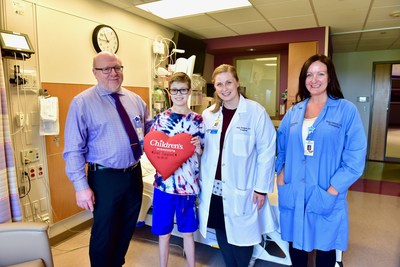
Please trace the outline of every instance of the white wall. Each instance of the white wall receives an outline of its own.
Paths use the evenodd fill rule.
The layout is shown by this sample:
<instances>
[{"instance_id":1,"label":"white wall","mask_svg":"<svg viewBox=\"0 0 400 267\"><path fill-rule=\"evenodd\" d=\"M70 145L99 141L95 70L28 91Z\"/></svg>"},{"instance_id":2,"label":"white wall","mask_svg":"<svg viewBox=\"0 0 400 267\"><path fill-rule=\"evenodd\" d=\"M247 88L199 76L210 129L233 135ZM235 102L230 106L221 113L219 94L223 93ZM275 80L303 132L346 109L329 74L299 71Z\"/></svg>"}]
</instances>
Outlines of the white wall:
<instances>
[{"instance_id":1,"label":"white wall","mask_svg":"<svg viewBox=\"0 0 400 267\"><path fill-rule=\"evenodd\" d=\"M396 49L394 50L386 50L362 52L340 53L334 53L332 57L341 87L345 98L356 104L361 116L365 129L367 138L370 124L373 83L373 66L374 62L400 62L400 49ZM368 103L357 103L357 96L368 96L370 100Z\"/></svg>"},{"instance_id":2,"label":"white wall","mask_svg":"<svg viewBox=\"0 0 400 267\"><path fill-rule=\"evenodd\" d=\"M152 89L152 66L153 58L151 45L158 35L168 38L172 38L173 34L172 30L159 25L98 0L2 0L0 7L0 28L29 34L36 53L29 59L25 61L10 59L4 59L6 82L13 73L13 65L18 64L23 69L36 71L38 84L45 82L77 84L92 84L96 82L91 71L93 57L96 53L92 44L92 33L95 27L100 24L106 24L112 26L119 36L120 46L117 54L122 60L124 67L124 86L148 87ZM40 160L31 165L35 167L41 165L45 165L45 178L32 180L32 190L30 194L30 199L24 198L22 203L29 213L30 203L36 202L40 204L40 216L48 217L51 209L50 204L47 172L46 151L44 138L39 136L38 115L38 92L18 90L7 83L7 88L9 96L9 115L13 120L17 111L30 115L30 124L23 127L17 127L13 121L11 126L14 150L16 155L17 175L22 180L21 174L24 167L19 157L21 149L28 149L36 147L40 148ZM25 220L34 220L31 216Z\"/></svg>"},{"instance_id":3,"label":"white wall","mask_svg":"<svg viewBox=\"0 0 400 267\"><path fill-rule=\"evenodd\" d=\"M93 30L98 24L106 24L111 26L115 29L120 41L120 46L117 53L123 62L125 75L123 86L134 86L151 87L152 42L158 34L169 38L173 37L173 31L114 7L104 2L93 0L74 1L62 0L55 1L45 0L37 0L37 22L40 65L40 72L42 76L42 82L83 83L96 83L91 72L92 58L96 53L93 47L91 38Z\"/></svg>"}]
</instances>

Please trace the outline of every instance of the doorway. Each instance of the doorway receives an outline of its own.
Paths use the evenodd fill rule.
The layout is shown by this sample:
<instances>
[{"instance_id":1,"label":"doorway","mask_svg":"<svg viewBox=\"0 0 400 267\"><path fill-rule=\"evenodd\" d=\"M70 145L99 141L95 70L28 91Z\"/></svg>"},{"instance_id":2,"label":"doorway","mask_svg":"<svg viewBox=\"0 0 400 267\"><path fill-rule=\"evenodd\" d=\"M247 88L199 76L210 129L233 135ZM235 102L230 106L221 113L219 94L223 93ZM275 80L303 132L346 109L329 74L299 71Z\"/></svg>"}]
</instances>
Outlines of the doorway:
<instances>
[{"instance_id":1,"label":"doorway","mask_svg":"<svg viewBox=\"0 0 400 267\"><path fill-rule=\"evenodd\" d=\"M368 157L368 160L400 162L400 78L400 63L378 63L374 65L374 80L371 127L369 142L370 146Z\"/></svg>"},{"instance_id":2,"label":"doorway","mask_svg":"<svg viewBox=\"0 0 400 267\"><path fill-rule=\"evenodd\" d=\"M271 119L278 119L279 95L279 86L280 54L269 54L267 55L259 55L255 56L239 57L235 59L235 64L240 82L242 93L248 98L258 102L263 105Z\"/></svg>"},{"instance_id":3,"label":"doorway","mask_svg":"<svg viewBox=\"0 0 400 267\"><path fill-rule=\"evenodd\" d=\"M391 91L389 103L389 109L387 129L386 148L385 157L386 161L391 161L400 162L400 64L393 64L392 66L391 87Z\"/></svg>"}]
</instances>

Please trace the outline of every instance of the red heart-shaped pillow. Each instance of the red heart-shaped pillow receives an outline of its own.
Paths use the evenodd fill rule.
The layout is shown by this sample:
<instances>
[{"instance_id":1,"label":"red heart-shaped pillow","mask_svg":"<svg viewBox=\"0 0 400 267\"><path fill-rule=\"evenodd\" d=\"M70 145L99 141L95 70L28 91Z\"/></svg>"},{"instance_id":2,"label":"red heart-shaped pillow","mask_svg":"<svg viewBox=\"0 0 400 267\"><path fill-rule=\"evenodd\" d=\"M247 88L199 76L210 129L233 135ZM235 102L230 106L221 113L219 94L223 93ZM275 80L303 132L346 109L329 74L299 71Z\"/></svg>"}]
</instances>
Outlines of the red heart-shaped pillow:
<instances>
[{"instance_id":1,"label":"red heart-shaped pillow","mask_svg":"<svg viewBox=\"0 0 400 267\"><path fill-rule=\"evenodd\" d=\"M146 134L144 141L144 150L148 159L159 173L160 173L163 179L165 180L173 174L186 160L192 156L195 150L195 146L190 143L192 136L187 133L181 133L171 137L162 132L153 131Z\"/></svg>"}]
</instances>

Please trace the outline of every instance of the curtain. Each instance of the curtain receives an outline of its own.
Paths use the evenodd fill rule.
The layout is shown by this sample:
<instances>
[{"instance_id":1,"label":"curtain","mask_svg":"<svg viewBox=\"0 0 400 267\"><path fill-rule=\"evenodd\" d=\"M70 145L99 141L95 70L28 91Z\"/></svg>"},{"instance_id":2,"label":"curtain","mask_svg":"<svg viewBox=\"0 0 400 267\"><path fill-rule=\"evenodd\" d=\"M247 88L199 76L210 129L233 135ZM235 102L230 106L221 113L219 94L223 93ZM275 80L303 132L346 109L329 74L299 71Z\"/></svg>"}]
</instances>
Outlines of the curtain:
<instances>
[{"instance_id":1,"label":"curtain","mask_svg":"<svg viewBox=\"0 0 400 267\"><path fill-rule=\"evenodd\" d=\"M0 107L1 111L0 132L0 223L15 221L22 221L21 205L19 199L18 188L14 156L10 132L9 119L7 104L7 97L6 93L4 72L3 63L1 55L1 48L0 50Z\"/></svg>"}]
</instances>

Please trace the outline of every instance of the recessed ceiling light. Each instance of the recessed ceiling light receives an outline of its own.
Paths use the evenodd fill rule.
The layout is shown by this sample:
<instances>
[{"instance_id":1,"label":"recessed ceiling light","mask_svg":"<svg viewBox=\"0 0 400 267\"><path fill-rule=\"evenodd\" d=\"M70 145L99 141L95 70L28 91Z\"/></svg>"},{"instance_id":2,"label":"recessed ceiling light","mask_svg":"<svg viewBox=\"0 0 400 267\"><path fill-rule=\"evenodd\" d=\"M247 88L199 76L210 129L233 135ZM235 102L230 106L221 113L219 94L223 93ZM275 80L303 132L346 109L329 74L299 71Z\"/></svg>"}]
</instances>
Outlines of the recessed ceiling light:
<instances>
[{"instance_id":1,"label":"recessed ceiling light","mask_svg":"<svg viewBox=\"0 0 400 267\"><path fill-rule=\"evenodd\" d=\"M139 5L135 6L164 19L168 19L185 16L205 13L238 8L242 7L251 6L251 3L247 0L184 0L162 0Z\"/></svg>"},{"instance_id":2,"label":"recessed ceiling light","mask_svg":"<svg viewBox=\"0 0 400 267\"><path fill-rule=\"evenodd\" d=\"M400 11L393 11L395 12L391 12L390 15L392 17L396 18L400 17Z\"/></svg>"}]
</instances>

